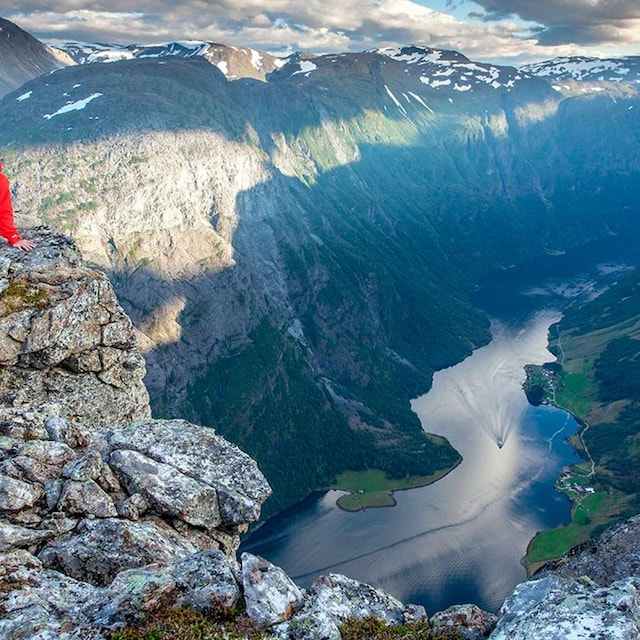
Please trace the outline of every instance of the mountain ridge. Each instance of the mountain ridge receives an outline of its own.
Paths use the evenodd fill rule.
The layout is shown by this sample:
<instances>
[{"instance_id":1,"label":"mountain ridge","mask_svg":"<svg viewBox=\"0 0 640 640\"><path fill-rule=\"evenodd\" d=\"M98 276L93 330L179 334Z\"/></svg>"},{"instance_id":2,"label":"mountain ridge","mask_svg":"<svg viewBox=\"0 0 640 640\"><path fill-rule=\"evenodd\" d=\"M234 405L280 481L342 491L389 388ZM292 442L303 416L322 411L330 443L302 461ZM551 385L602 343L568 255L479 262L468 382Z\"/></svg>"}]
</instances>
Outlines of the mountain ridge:
<instances>
[{"instance_id":1,"label":"mountain ridge","mask_svg":"<svg viewBox=\"0 0 640 640\"><path fill-rule=\"evenodd\" d=\"M26 32L10 21L0 18L0 53L3 63L0 69L0 97L16 89L29 80L38 77L65 66L75 64L67 54L44 44Z\"/></svg>"}]
</instances>

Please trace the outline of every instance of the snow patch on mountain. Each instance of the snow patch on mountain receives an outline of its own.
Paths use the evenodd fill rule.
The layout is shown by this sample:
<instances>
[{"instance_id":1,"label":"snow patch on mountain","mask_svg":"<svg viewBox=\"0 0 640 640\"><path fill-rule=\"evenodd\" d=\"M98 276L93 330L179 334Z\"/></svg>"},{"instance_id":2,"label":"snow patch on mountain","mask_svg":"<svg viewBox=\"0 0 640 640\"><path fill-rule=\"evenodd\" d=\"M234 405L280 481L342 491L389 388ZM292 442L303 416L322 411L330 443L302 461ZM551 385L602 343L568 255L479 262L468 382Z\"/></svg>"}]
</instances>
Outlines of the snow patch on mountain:
<instances>
[{"instance_id":1,"label":"snow patch on mountain","mask_svg":"<svg viewBox=\"0 0 640 640\"><path fill-rule=\"evenodd\" d=\"M252 77L265 80L267 74L285 64L286 60L282 61L274 56L254 49L198 40L184 40L165 43L142 45L128 45L93 43L69 42L58 46L58 50L66 52L76 63L83 64L117 62L122 60L177 57L186 58L201 57L216 67L230 80L246 77Z\"/></svg>"},{"instance_id":2,"label":"snow patch on mountain","mask_svg":"<svg viewBox=\"0 0 640 640\"><path fill-rule=\"evenodd\" d=\"M407 112L403 106L393 93L386 84L384 86L387 93L391 98L403 115L407 116Z\"/></svg>"},{"instance_id":3,"label":"snow patch on mountain","mask_svg":"<svg viewBox=\"0 0 640 640\"><path fill-rule=\"evenodd\" d=\"M572 80L580 82L629 82L640 83L640 56L632 56L604 59L592 57L577 56L573 57L561 57L537 63L526 65L520 69L529 74L554 80Z\"/></svg>"},{"instance_id":4,"label":"snow patch on mountain","mask_svg":"<svg viewBox=\"0 0 640 640\"><path fill-rule=\"evenodd\" d=\"M43 117L48 120L49 120L56 116L73 111L77 111L82 110L93 100L103 95L102 93L94 93L86 98L74 102L68 103L59 109L55 112L51 114L45 114Z\"/></svg>"},{"instance_id":5,"label":"snow patch on mountain","mask_svg":"<svg viewBox=\"0 0 640 640\"><path fill-rule=\"evenodd\" d=\"M302 60L298 62L299 70L294 72L292 75L296 75L302 73L308 77L309 73L310 73L318 68L316 64L309 60Z\"/></svg>"},{"instance_id":6,"label":"snow patch on mountain","mask_svg":"<svg viewBox=\"0 0 640 640\"><path fill-rule=\"evenodd\" d=\"M511 89L519 81L527 79L526 75L511 67L505 67L473 62L463 55L455 51L438 50L413 46L398 48L385 48L373 51L378 54L407 65L406 73L419 73L419 81L434 89L453 86L454 91L472 91L485 85L494 89Z\"/></svg>"}]
</instances>

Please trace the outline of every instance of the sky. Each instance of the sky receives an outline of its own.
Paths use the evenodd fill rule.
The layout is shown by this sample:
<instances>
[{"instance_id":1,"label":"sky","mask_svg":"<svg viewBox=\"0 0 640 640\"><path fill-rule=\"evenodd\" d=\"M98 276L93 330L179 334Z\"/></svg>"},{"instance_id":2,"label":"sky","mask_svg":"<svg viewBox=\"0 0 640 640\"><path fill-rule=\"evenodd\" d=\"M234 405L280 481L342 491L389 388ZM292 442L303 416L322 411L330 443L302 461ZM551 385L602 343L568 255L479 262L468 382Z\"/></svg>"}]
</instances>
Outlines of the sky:
<instances>
[{"instance_id":1,"label":"sky","mask_svg":"<svg viewBox=\"0 0 640 640\"><path fill-rule=\"evenodd\" d=\"M157 43L178 40L202 40L249 46L272 53L285 55L297 50L318 53L352 51L409 44L457 50L475 60L511 64L537 61L563 55L592 55L602 57L640 54L640 0L182 0L104 0L100 2L85 2L81 0L0 0L0 15L45 42L54 44L69 41L133 44Z\"/></svg>"}]
</instances>

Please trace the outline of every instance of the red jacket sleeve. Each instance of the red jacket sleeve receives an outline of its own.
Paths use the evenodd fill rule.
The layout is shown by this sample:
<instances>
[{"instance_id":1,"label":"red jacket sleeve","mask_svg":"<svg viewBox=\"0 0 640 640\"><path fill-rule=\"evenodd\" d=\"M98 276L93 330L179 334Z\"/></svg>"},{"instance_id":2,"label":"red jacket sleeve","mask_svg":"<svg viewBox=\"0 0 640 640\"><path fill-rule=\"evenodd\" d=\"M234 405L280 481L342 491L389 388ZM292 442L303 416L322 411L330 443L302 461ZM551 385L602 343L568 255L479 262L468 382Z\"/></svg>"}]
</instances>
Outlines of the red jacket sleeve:
<instances>
[{"instance_id":1,"label":"red jacket sleeve","mask_svg":"<svg viewBox=\"0 0 640 640\"><path fill-rule=\"evenodd\" d=\"M6 239L12 245L16 244L21 239L14 225L13 218L13 210L9 185L9 181L5 175L0 173L0 235Z\"/></svg>"}]
</instances>

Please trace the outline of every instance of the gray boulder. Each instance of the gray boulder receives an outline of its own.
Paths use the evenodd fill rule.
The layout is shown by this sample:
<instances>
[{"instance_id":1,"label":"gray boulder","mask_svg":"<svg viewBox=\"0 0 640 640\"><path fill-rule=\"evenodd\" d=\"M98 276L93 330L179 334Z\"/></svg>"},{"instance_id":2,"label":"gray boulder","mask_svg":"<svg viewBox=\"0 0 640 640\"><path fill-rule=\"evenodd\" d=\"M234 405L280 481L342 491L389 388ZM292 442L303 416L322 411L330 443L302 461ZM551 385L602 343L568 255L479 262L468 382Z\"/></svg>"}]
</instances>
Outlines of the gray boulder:
<instances>
[{"instance_id":1,"label":"gray boulder","mask_svg":"<svg viewBox=\"0 0 640 640\"><path fill-rule=\"evenodd\" d=\"M113 430L107 441L112 449L134 450L155 461L169 465L183 474L216 489L221 520L225 526L238 526L257 520L262 503L270 496L271 490L255 461L237 447L216 434L212 429L204 429L183 420L148 420Z\"/></svg>"},{"instance_id":2,"label":"gray boulder","mask_svg":"<svg viewBox=\"0 0 640 640\"><path fill-rule=\"evenodd\" d=\"M73 579L57 572L45 569L35 556L22 550L0 555L0 609L2 613L0 620L0 638L10 638L14 640L77 640L90 637L96 640L103 637L100 633L85 635L89 628L86 619L82 613L83 606L95 596L96 591L93 586Z\"/></svg>"},{"instance_id":3,"label":"gray boulder","mask_svg":"<svg viewBox=\"0 0 640 640\"><path fill-rule=\"evenodd\" d=\"M274 631L279 637L297 640L340 640L339 626L349 619L362 619L372 616L392 625L402 624L409 617L413 620L420 617L415 608L408 609L405 605L390 595L372 587L338 574L330 574L316 580L306 593L304 608L290 620L274 627Z\"/></svg>"},{"instance_id":4,"label":"gray boulder","mask_svg":"<svg viewBox=\"0 0 640 640\"><path fill-rule=\"evenodd\" d=\"M264 559L244 552L241 557L242 571L242 577L247 616L262 627L268 627L288 620L303 605L303 593L287 575L283 570L275 566Z\"/></svg>"},{"instance_id":5,"label":"gray boulder","mask_svg":"<svg viewBox=\"0 0 640 640\"><path fill-rule=\"evenodd\" d=\"M109 464L130 494L141 494L147 503L160 514L179 518L189 524L207 529L215 529L221 522L218 506L217 492L213 488L183 474L172 466L158 462L138 452L125 450L116 450L111 455Z\"/></svg>"},{"instance_id":6,"label":"gray boulder","mask_svg":"<svg viewBox=\"0 0 640 640\"><path fill-rule=\"evenodd\" d=\"M640 580L631 578L615 582L608 588L599 587L587 579L582 582L551 576L539 580L526 582L517 586L513 594L507 598L501 610L501 618L491 636L490 640L529 640L533 639L556 640L600 638L604 640L635 640L640 637L640 598L639 594Z\"/></svg>"},{"instance_id":7,"label":"gray boulder","mask_svg":"<svg viewBox=\"0 0 640 640\"><path fill-rule=\"evenodd\" d=\"M101 586L110 584L119 572L125 570L158 562L166 562L195 553L200 549L177 532L168 524L159 519L136 522L114 518L108 518L103 520L82 520L78 526L77 531L58 538L45 545L38 555L45 567L55 569L78 580Z\"/></svg>"}]
</instances>

